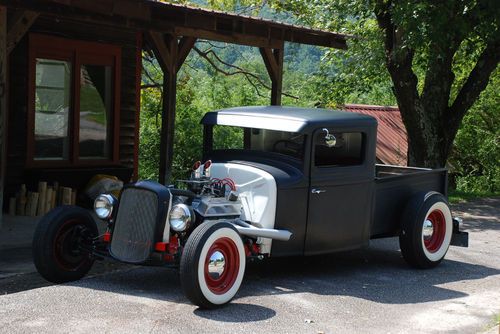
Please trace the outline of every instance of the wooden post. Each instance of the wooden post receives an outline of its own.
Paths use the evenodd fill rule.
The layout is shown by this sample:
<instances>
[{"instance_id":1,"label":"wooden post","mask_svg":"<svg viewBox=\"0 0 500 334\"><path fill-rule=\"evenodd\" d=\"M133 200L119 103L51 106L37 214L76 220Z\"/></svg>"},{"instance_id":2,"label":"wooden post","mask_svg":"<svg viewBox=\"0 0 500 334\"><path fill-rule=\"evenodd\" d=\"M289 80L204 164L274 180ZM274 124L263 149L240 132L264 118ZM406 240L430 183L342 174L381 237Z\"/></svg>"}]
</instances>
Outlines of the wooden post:
<instances>
[{"instance_id":1,"label":"wooden post","mask_svg":"<svg viewBox=\"0 0 500 334\"><path fill-rule=\"evenodd\" d=\"M283 65L284 49L283 48L279 49L273 49L273 55L277 64L277 73L276 78L272 82L271 105L281 105L282 92L283 70Z\"/></svg>"},{"instance_id":2,"label":"wooden post","mask_svg":"<svg viewBox=\"0 0 500 334\"><path fill-rule=\"evenodd\" d=\"M7 44L7 8L4 6L0 6L0 228L2 224L4 182L5 178L6 154L7 109L7 105L6 101L7 97Z\"/></svg>"},{"instance_id":3,"label":"wooden post","mask_svg":"<svg viewBox=\"0 0 500 334\"><path fill-rule=\"evenodd\" d=\"M168 59L168 72L164 72L163 87L162 125L160 147L160 162L159 175L160 183L167 185L169 183L171 176L171 170L173 159L173 148L175 123L176 105L177 62L177 37L170 35L165 35L165 43L169 51L170 59Z\"/></svg>"},{"instance_id":4,"label":"wooden post","mask_svg":"<svg viewBox=\"0 0 500 334\"><path fill-rule=\"evenodd\" d=\"M170 182L173 158L176 106L176 93L177 73L196 41L194 37L182 37L179 43L176 35L167 34L164 36L156 32L149 32L148 36L149 42L162 69L164 75L163 84L162 128L161 129L160 152L159 175L159 182L166 185Z\"/></svg>"},{"instance_id":5,"label":"wooden post","mask_svg":"<svg viewBox=\"0 0 500 334\"><path fill-rule=\"evenodd\" d=\"M265 65L270 77L272 82L271 101L271 105L281 105L282 88L283 74L283 64L284 46L275 49L267 48L259 48L264 61Z\"/></svg>"}]
</instances>

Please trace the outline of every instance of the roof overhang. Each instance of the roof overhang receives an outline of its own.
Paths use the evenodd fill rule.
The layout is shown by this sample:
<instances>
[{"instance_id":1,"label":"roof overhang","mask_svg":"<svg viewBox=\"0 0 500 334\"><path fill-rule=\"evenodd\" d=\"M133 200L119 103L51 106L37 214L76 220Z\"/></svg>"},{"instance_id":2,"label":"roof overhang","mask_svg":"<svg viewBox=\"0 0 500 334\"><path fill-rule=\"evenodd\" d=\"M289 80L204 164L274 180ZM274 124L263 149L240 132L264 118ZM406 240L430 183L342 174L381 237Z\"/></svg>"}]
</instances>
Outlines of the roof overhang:
<instances>
[{"instance_id":1,"label":"roof overhang","mask_svg":"<svg viewBox=\"0 0 500 334\"><path fill-rule=\"evenodd\" d=\"M43 14L69 18L92 23L116 26L139 30L149 30L181 36L187 36L231 43L260 47L281 48L284 42L290 42L342 49L347 49L347 40L350 36L327 31L319 30L252 17L217 11L150 0L0 0L0 5L4 5L10 8L34 11Z\"/></svg>"}]
</instances>

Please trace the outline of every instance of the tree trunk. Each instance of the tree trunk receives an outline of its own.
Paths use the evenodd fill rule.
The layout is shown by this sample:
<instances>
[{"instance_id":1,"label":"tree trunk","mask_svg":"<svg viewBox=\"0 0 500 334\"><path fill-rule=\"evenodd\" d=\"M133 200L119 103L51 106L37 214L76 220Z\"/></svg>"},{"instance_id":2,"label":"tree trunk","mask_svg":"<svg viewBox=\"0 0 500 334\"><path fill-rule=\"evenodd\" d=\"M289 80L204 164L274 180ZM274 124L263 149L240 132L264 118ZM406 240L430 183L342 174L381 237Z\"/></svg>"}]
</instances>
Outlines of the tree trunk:
<instances>
[{"instance_id":1,"label":"tree trunk","mask_svg":"<svg viewBox=\"0 0 500 334\"><path fill-rule=\"evenodd\" d=\"M451 151L454 140L464 116L486 87L490 76L497 66L500 60L500 30L497 28L491 39L487 41L486 46L452 104L450 106L450 94L454 79L452 68L453 58L466 34L459 29L450 29L443 31L441 36L435 40L430 40L427 66L424 85L419 95L418 80L413 70L413 63L414 51L404 40L404 31L394 23L391 14L392 1L376 0L375 5L375 13L379 26L384 34L384 43L387 68L393 82L393 89L408 136L408 165L413 166L435 168L444 167Z\"/></svg>"}]
</instances>

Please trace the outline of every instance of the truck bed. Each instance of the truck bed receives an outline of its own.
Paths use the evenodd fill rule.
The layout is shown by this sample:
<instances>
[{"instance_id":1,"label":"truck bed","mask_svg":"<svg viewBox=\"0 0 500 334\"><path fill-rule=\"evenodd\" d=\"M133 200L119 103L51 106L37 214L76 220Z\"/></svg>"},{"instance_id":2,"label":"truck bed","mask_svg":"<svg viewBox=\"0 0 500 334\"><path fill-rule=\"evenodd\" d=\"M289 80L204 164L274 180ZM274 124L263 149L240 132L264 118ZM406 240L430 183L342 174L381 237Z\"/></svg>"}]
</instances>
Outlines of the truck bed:
<instances>
[{"instance_id":1,"label":"truck bed","mask_svg":"<svg viewBox=\"0 0 500 334\"><path fill-rule=\"evenodd\" d=\"M403 211L410 198L416 193L423 192L435 191L447 196L447 169L432 169L409 167L385 165L376 165L375 189L374 196L374 211L370 234L371 238L387 237L398 235L402 220Z\"/></svg>"}]
</instances>

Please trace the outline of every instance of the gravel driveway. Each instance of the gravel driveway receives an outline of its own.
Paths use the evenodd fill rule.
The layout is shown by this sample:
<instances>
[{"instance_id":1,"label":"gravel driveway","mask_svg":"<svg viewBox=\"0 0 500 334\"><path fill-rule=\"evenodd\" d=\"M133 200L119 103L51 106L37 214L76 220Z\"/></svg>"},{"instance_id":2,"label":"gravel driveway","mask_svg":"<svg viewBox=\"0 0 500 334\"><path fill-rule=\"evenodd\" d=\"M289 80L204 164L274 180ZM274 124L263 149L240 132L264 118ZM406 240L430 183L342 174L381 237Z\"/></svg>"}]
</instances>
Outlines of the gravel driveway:
<instances>
[{"instance_id":1,"label":"gravel driveway","mask_svg":"<svg viewBox=\"0 0 500 334\"><path fill-rule=\"evenodd\" d=\"M117 267L113 272L99 273L75 283L60 285L46 285L34 274L21 275L9 281L0 280L0 308L0 333L87 333L91 332L128 333L150 332L155 333L256 333L431 333L446 332L457 333L498 332L495 322L500 313L500 198L481 200L454 206L454 214L463 218L465 229L470 232L470 248L451 247L444 262L433 270L415 270L407 267L400 255L397 239L377 240L368 249L325 257L295 258L250 265L241 290L234 301L227 307L212 311L202 311L191 305L181 293L179 277L176 272L161 268Z\"/></svg>"}]
</instances>

